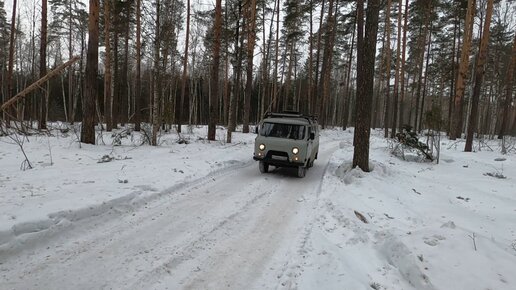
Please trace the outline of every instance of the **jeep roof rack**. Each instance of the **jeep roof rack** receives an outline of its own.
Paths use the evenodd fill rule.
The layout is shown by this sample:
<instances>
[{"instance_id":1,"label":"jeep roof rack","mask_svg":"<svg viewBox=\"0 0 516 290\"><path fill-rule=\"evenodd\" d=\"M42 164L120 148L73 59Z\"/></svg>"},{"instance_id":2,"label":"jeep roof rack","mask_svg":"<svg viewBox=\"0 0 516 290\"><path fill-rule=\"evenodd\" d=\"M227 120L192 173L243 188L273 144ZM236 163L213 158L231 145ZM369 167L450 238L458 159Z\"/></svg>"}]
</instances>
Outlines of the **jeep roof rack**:
<instances>
[{"instance_id":1,"label":"jeep roof rack","mask_svg":"<svg viewBox=\"0 0 516 290\"><path fill-rule=\"evenodd\" d=\"M313 115L305 115L295 111L284 111L280 113L272 112L266 112L264 116L264 118L272 117L281 118L302 118L306 119L311 123L313 123L317 121L317 117Z\"/></svg>"}]
</instances>

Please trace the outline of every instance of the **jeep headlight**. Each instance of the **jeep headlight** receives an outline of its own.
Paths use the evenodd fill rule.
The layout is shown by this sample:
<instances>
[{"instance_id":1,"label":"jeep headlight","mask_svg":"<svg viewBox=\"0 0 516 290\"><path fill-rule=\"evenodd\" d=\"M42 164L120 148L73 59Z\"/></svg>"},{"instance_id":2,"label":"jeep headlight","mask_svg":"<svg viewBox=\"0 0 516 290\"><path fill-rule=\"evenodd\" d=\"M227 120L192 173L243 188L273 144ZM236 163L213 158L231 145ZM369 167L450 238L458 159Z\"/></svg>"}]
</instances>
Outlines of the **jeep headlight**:
<instances>
[{"instance_id":1,"label":"jeep headlight","mask_svg":"<svg viewBox=\"0 0 516 290\"><path fill-rule=\"evenodd\" d=\"M261 151L265 150L266 146L264 144L260 144L259 147L259 148Z\"/></svg>"},{"instance_id":2,"label":"jeep headlight","mask_svg":"<svg viewBox=\"0 0 516 290\"><path fill-rule=\"evenodd\" d=\"M299 153L299 149L297 147L293 147L295 148L292 148L292 153L294 154L298 154Z\"/></svg>"}]
</instances>

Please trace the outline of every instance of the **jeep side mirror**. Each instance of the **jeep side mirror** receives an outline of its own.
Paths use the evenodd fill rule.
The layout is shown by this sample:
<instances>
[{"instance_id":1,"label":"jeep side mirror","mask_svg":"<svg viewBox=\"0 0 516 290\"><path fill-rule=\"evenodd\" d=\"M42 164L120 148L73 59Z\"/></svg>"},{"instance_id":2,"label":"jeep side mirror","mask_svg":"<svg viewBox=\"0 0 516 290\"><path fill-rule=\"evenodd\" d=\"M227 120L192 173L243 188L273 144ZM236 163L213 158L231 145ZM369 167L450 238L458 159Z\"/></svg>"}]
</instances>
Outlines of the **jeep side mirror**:
<instances>
[{"instance_id":1,"label":"jeep side mirror","mask_svg":"<svg viewBox=\"0 0 516 290\"><path fill-rule=\"evenodd\" d=\"M315 133L311 132L313 133L310 133L310 140L314 140L315 138Z\"/></svg>"}]
</instances>

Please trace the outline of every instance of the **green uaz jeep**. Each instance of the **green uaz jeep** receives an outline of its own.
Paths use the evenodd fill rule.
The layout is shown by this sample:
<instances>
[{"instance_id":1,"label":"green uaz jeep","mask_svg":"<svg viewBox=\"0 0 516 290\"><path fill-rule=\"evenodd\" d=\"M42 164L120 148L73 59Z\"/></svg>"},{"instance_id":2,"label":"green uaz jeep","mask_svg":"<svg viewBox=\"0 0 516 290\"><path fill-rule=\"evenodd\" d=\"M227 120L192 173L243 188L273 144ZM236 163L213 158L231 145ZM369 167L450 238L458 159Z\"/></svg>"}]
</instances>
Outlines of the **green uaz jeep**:
<instances>
[{"instance_id":1,"label":"green uaz jeep","mask_svg":"<svg viewBox=\"0 0 516 290\"><path fill-rule=\"evenodd\" d=\"M306 173L307 168L312 167L315 159L317 159L319 146L319 130L317 122L314 117L291 112L283 113L267 113L256 129L257 136L255 140L254 160L259 161L259 168L262 173L267 173L270 165L278 167L296 167L298 177L304 177Z\"/></svg>"}]
</instances>

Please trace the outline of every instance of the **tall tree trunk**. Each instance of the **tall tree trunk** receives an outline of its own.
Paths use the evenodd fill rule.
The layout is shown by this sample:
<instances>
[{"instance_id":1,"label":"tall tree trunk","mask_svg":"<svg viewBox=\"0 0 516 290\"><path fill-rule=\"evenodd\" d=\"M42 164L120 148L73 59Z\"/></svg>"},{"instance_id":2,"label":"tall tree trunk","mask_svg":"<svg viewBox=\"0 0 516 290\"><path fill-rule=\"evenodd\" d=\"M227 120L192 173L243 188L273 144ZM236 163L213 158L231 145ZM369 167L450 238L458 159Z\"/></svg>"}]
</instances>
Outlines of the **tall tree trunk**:
<instances>
[{"instance_id":1,"label":"tall tree trunk","mask_svg":"<svg viewBox=\"0 0 516 290\"><path fill-rule=\"evenodd\" d=\"M468 127L465 147L464 152L472 152L472 147L474 134L477 130L478 118L478 112L480 91L482 86L483 77L485 72L485 64L487 56L487 52L490 34L490 26L493 9L493 0L488 0L486 13L482 36L480 44L480 49L477 58L476 63L474 83L472 99L471 104L471 110Z\"/></svg>"},{"instance_id":2,"label":"tall tree trunk","mask_svg":"<svg viewBox=\"0 0 516 290\"><path fill-rule=\"evenodd\" d=\"M313 48L313 0L309 0L309 45L308 66L309 64L308 71L308 84L307 95L308 93L307 99L308 107L307 111L311 114L315 114L314 109L312 106L313 104Z\"/></svg>"},{"instance_id":3,"label":"tall tree trunk","mask_svg":"<svg viewBox=\"0 0 516 290\"><path fill-rule=\"evenodd\" d=\"M16 18L17 0L13 0L13 9L12 13L10 33L9 50L9 58L7 78L7 95L6 99L9 99L15 95L14 90L13 78L14 58L15 39L16 29ZM6 120L7 126L10 126L10 116L8 115L14 116L13 112L11 111L6 114L4 110L4 120Z\"/></svg>"},{"instance_id":4,"label":"tall tree trunk","mask_svg":"<svg viewBox=\"0 0 516 290\"><path fill-rule=\"evenodd\" d=\"M154 71L153 76L153 86L152 93L153 91L152 112L152 135L151 146L157 146L157 136L159 128L159 113L158 109L161 89L159 84L160 80L160 69L159 65L160 53L160 46L161 42L160 33L160 0L156 0L156 13L155 28L154 51L154 61L153 67Z\"/></svg>"},{"instance_id":5,"label":"tall tree trunk","mask_svg":"<svg viewBox=\"0 0 516 290\"><path fill-rule=\"evenodd\" d=\"M503 118L498 137L501 140L507 132L509 124L509 120L510 110L512 98L513 85L514 75L514 71L516 67L516 32L514 38L511 57L510 58L510 62L507 67L506 77L505 84L505 99L504 101L502 118ZM516 126L514 123L513 126Z\"/></svg>"},{"instance_id":6,"label":"tall tree trunk","mask_svg":"<svg viewBox=\"0 0 516 290\"><path fill-rule=\"evenodd\" d=\"M428 70L430 59L431 52L432 36L432 32L430 32L427 47L427 51L425 67L425 74L423 82L423 89L421 105L419 122L417 125L417 129L419 132L422 130L423 116L424 118L425 109L424 111L425 105L425 101L427 93ZM433 106L433 101L432 103L432 108Z\"/></svg>"},{"instance_id":7,"label":"tall tree trunk","mask_svg":"<svg viewBox=\"0 0 516 290\"><path fill-rule=\"evenodd\" d=\"M457 40L457 34L458 26L460 26L460 21L455 16L454 21L453 40L451 61L450 80L450 90L448 108L448 117L447 132L450 138L452 134L452 117L454 101L455 93L456 68L456 60L458 53L458 49L456 48Z\"/></svg>"},{"instance_id":8,"label":"tall tree trunk","mask_svg":"<svg viewBox=\"0 0 516 290\"><path fill-rule=\"evenodd\" d=\"M291 94L291 83L293 64L295 42L290 42L292 43L287 44L287 47L285 51L285 55L288 55L288 65L286 78L284 88L285 88L284 92L285 92L283 103L283 110L291 110L294 108L289 108L289 103L291 100L290 96ZM283 83L282 81L281 84Z\"/></svg>"},{"instance_id":9,"label":"tall tree trunk","mask_svg":"<svg viewBox=\"0 0 516 290\"><path fill-rule=\"evenodd\" d=\"M112 80L113 84L112 83L113 88L112 117L112 121L114 128L118 127L118 123L121 122L121 113L120 90L120 86L121 80L120 82L119 63L119 40L118 31L115 29L113 33L114 38L113 41L113 76ZM119 21L116 13L114 13L113 18L113 23L117 23ZM151 117L152 119L152 114L149 114Z\"/></svg>"},{"instance_id":10,"label":"tall tree trunk","mask_svg":"<svg viewBox=\"0 0 516 290\"><path fill-rule=\"evenodd\" d=\"M73 110L74 96L74 85L73 81L74 79L74 70L73 65L68 68L68 110L67 119L72 123L75 121L72 116L73 114L70 112ZM72 60L73 54L73 37L72 39L73 31L73 18L68 16L68 58ZM72 1L68 1L68 9L72 12Z\"/></svg>"},{"instance_id":11,"label":"tall tree trunk","mask_svg":"<svg viewBox=\"0 0 516 290\"><path fill-rule=\"evenodd\" d=\"M464 37L459 67L456 84L452 120L450 140L454 140L461 137L462 130L463 108L463 103L465 87L465 82L467 78L469 63L469 59L473 27L475 11L475 0L468 0L468 5L464 29Z\"/></svg>"},{"instance_id":12,"label":"tall tree trunk","mask_svg":"<svg viewBox=\"0 0 516 290\"><path fill-rule=\"evenodd\" d=\"M321 101L320 99L318 103L319 105L318 115L319 114L321 121L322 128L325 128L327 120L326 108L330 92L330 87L329 89L332 66L332 54L333 50L334 30L335 32L334 25L334 15L333 17L334 0L329 0L328 15L326 23L325 39L325 43L324 52L323 58L321 83L319 87L322 91Z\"/></svg>"},{"instance_id":13,"label":"tall tree trunk","mask_svg":"<svg viewBox=\"0 0 516 290\"><path fill-rule=\"evenodd\" d=\"M277 0L277 4L276 25L276 29L275 34L276 32L275 47L275 64L273 76L274 78L273 82L272 99L271 103L269 106L270 109L272 106L272 111L276 111L278 107L277 105L278 101L277 99L278 91L278 85L277 78L278 74L279 54L279 27L280 5L280 0ZM271 112L271 109L267 110Z\"/></svg>"},{"instance_id":14,"label":"tall tree trunk","mask_svg":"<svg viewBox=\"0 0 516 290\"><path fill-rule=\"evenodd\" d=\"M414 126L414 130L419 130L420 119L422 119L422 113L423 109L421 107L421 116L419 113L421 94L423 79L423 73L425 57L425 53L428 36L430 22L430 18L432 13L432 1L427 1L424 5L424 15L423 26L424 26L422 35L418 39L418 75L418 79L416 91L416 102L415 111Z\"/></svg>"},{"instance_id":15,"label":"tall tree trunk","mask_svg":"<svg viewBox=\"0 0 516 290\"><path fill-rule=\"evenodd\" d=\"M121 84L121 106L122 110L121 112L122 122L125 123L129 122L129 116L130 108L129 104L130 96L128 76L129 72L129 34L130 26L129 28L130 21L126 21L125 25L124 38L124 56L122 73ZM130 9L126 7L126 19L130 19Z\"/></svg>"},{"instance_id":16,"label":"tall tree trunk","mask_svg":"<svg viewBox=\"0 0 516 290\"><path fill-rule=\"evenodd\" d=\"M85 92L83 102L83 117L81 135L81 142L91 144L95 144L95 106L97 95L97 84L96 84L98 69L98 55L99 33L99 0L90 0L89 3L88 39L87 63L86 66Z\"/></svg>"},{"instance_id":17,"label":"tall tree trunk","mask_svg":"<svg viewBox=\"0 0 516 290\"><path fill-rule=\"evenodd\" d=\"M402 125L404 127L404 123L405 103L404 105L405 99L405 95L406 91L405 86L405 75L406 53L407 34L408 26L409 1L406 0L405 5L404 21L402 47L401 63L400 76L400 83L399 116L399 127L401 132Z\"/></svg>"},{"instance_id":18,"label":"tall tree trunk","mask_svg":"<svg viewBox=\"0 0 516 290\"><path fill-rule=\"evenodd\" d=\"M315 114L320 114L321 110L321 100L317 98L319 90L319 75L320 57L322 49L321 48L322 39L323 23L324 13L326 0L322 0L320 17L319 22L319 30L317 33L317 39L316 58L315 71L313 99L314 99Z\"/></svg>"},{"instance_id":19,"label":"tall tree trunk","mask_svg":"<svg viewBox=\"0 0 516 290\"><path fill-rule=\"evenodd\" d=\"M248 19L247 24L247 57L246 80L246 88L244 109L243 124L243 133L249 133L249 124L251 105L252 92L253 76L253 68L254 50L256 34L256 0L249 0L247 10Z\"/></svg>"},{"instance_id":20,"label":"tall tree trunk","mask_svg":"<svg viewBox=\"0 0 516 290\"><path fill-rule=\"evenodd\" d=\"M277 4L278 6L278 1L274 1L274 7L271 15L271 19L269 29L269 35L267 40L267 44L263 58L263 63L262 67L263 69L262 73L263 77L262 78L263 88L262 95L263 93L262 100L262 108L260 118L265 112L265 111L270 109L269 104L270 106L271 98L267 96L269 96L269 80L268 73L269 75L270 55L270 51L273 34L273 30L274 18L276 14ZM268 106L267 109L265 107L266 102ZM263 31L265 32L265 28Z\"/></svg>"},{"instance_id":21,"label":"tall tree trunk","mask_svg":"<svg viewBox=\"0 0 516 290\"><path fill-rule=\"evenodd\" d=\"M221 40L222 18L221 16L222 12L222 7L221 0L217 0L215 10L214 38L213 51L213 61L211 83L210 101L209 108L209 115L208 138L210 140L215 140L216 130L216 125L218 117L217 115L218 109L219 81L220 53Z\"/></svg>"},{"instance_id":22,"label":"tall tree trunk","mask_svg":"<svg viewBox=\"0 0 516 290\"><path fill-rule=\"evenodd\" d=\"M344 111L342 121L342 126L343 130L347 130L349 115L351 104L351 99L352 101L351 94L351 69L353 61L353 57L355 38L357 27L357 20L353 24L351 44L349 54L347 66L346 81L344 97Z\"/></svg>"},{"instance_id":23,"label":"tall tree trunk","mask_svg":"<svg viewBox=\"0 0 516 290\"><path fill-rule=\"evenodd\" d=\"M385 99L384 128L384 138L388 138L388 133L390 113L390 90L391 68L391 61L390 32L391 34L390 25L390 18L391 0L388 0L386 10L386 21L385 19L387 44L386 53L385 58L386 56L386 78L387 82L385 95Z\"/></svg>"},{"instance_id":24,"label":"tall tree trunk","mask_svg":"<svg viewBox=\"0 0 516 290\"><path fill-rule=\"evenodd\" d=\"M229 48L230 42L226 40L224 51L225 64L224 75L224 79L223 108L222 112L223 116L223 125L229 125L229 102L231 90L230 88L229 71L230 67L229 60L230 57L229 52ZM224 12L225 18L227 18L228 12L228 5L224 5ZM224 29L228 31L228 21L224 21Z\"/></svg>"},{"instance_id":25,"label":"tall tree trunk","mask_svg":"<svg viewBox=\"0 0 516 290\"><path fill-rule=\"evenodd\" d=\"M106 124L106 131L112 131L113 127L113 118L112 105L113 101L112 88L112 80L111 69L112 63L111 58L110 27L111 19L110 5L111 0L104 0L104 31L105 53L105 62L104 67L105 67L104 90L104 116Z\"/></svg>"},{"instance_id":26,"label":"tall tree trunk","mask_svg":"<svg viewBox=\"0 0 516 290\"><path fill-rule=\"evenodd\" d=\"M241 51L240 26L240 18L242 11L242 0L237 1L238 9L238 18L236 26L235 35L235 42L236 64L234 70L234 85L233 92L230 97L229 113L228 120L228 126L226 142L231 144L232 140L232 132L234 132L236 128L237 112L237 104L240 93L241 64L242 60L241 59L242 55Z\"/></svg>"},{"instance_id":27,"label":"tall tree trunk","mask_svg":"<svg viewBox=\"0 0 516 290\"><path fill-rule=\"evenodd\" d=\"M358 12L358 27L357 62L357 98L356 109L357 113L355 126L354 145L353 168L358 167L366 172L370 172L369 161L369 147L373 89L376 45L376 40L378 28L378 21L380 5L380 0L368 0L367 15L365 31L365 40L362 33L363 29L363 12ZM363 10L363 0L359 0L357 4L357 9Z\"/></svg>"},{"instance_id":28,"label":"tall tree trunk","mask_svg":"<svg viewBox=\"0 0 516 290\"><path fill-rule=\"evenodd\" d=\"M190 24L190 0L187 0L187 17L186 24L185 47L184 52L183 69L181 89L181 94L178 114L177 121L177 128L178 132L181 132L181 127L183 115L183 111L186 91L186 87L188 62L189 34Z\"/></svg>"},{"instance_id":29,"label":"tall tree trunk","mask_svg":"<svg viewBox=\"0 0 516 290\"><path fill-rule=\"evenodd\" d=\"M135 127L135 131L141 131L141 105L142 101L141 92L141 0L137 0L136 9L136 74L135 95L134 99L135 111L134 119Z\"/></svg>"},{"instance_id":30,"label":"tall tree trunk","mask_svg":"<svg viewBox=\"0 0 516 290\"><path fill-rule=\"evenodd\" d=\"M398 121L398 109L399 103L398 105L399 93L399 82L401 71L401 42L402 20L402 0L398 0L398 21L397 40L396 63L395 75L394 92L393 113L391 134L391 138L394 138L396 134Z\"/></svg>"},{"instance_id":31,"label":"tall tree trunk","mask_svg":"<svg viewBox=\"0 0 516 290\"><path fill-rule=\"evenodd\" d=\"M41 30L40 53L40 60L39 77L41 78L45 76L47 71L46 67L47 51L47 0L42 0L41 23ZM39 126L40 130L47 130L47 124L48 98L48 89L42 89L42 102L40 119ZM48 82L44 85L48 88Z\"/></svg>"}]
</instances>

